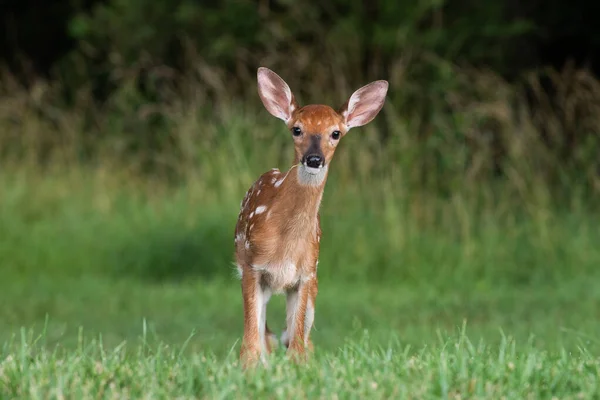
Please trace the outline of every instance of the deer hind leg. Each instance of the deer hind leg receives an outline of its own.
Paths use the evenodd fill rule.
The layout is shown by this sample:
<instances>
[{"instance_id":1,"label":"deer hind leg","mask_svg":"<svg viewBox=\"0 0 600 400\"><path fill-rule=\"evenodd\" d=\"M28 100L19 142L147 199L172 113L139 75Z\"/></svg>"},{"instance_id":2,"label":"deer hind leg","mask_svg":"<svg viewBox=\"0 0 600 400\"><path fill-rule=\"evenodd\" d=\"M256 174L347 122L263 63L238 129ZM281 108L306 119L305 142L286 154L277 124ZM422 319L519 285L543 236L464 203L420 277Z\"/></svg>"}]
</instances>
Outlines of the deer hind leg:
<instances>
[{"instance_id":1,"label":"deer hind leg","mask_svg":"<svg viewBox=\"0 0 600 400\"><path fill-rule=\"evenodd\" d=\"M265 336L267 353L271 353L272 352L279 346L279 341L276 335L269 328L267 323L265 321Z\"/></svg>"},{"instance_id":2,"label":"deer hind leg","mask_svg":"<svg viewBox=\"0 0 600 400\"><path fill-rule=\"evenodd\" d=\"M244 367L248 367L254 364L259 360L265 362L265 356L268 351L266 337L266 306L271 294L270 290L261 286L260 277L260 273L252 270L251 268L245 268L242 277L242 290L244 310L244 331L240 353L240 358Z\"/></svg>"},{"instance_id":3,"label":"deer hind leg","mask_svg":"<svg viewBox=\"0 0 600 400\"><path fill-rule=\"evenodd\" d=\"M291 290L286 293L286 328L283 332L280 339L285 348L289 348L290 340L290 335L292 331L293 327L293 314L297 306L298 298L298 290Z\"/></svg>"}]
</instances>

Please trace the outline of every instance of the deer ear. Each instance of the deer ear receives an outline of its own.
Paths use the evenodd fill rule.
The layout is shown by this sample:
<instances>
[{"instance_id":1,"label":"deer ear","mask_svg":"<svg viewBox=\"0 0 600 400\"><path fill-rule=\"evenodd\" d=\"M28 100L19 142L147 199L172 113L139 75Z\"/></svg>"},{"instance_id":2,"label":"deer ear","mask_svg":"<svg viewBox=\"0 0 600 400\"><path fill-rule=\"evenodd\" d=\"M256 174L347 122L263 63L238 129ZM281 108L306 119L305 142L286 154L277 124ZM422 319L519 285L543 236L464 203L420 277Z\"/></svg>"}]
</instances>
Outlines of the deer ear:
<instances>
[{"instance_id":1,"label":"deer ear","mask_svg":"<svg viewBox=\"0 0 600 400\"><path fill-rule=\"evenodd\" d=\"M347 102L340 108L339 112L344 118L348 129L365 125L374 119L384 105L385 99L389 85L387 81L383 80L379 80L362 87L354 92Z\"/></svg>"},{"instance_id":2,"label":"deer ear","mask_svg":"<svg viewBox=\"0 0 600 400\"><path fill-rule=\"evenodd\" d=\"M267 111L274 116L281 119L287 123L291 117L293 112L297 106L294 96L286 82L277 74L267 68L260 67L257 73L258 89L259 95Z\"/></svg>"}]
</instances>

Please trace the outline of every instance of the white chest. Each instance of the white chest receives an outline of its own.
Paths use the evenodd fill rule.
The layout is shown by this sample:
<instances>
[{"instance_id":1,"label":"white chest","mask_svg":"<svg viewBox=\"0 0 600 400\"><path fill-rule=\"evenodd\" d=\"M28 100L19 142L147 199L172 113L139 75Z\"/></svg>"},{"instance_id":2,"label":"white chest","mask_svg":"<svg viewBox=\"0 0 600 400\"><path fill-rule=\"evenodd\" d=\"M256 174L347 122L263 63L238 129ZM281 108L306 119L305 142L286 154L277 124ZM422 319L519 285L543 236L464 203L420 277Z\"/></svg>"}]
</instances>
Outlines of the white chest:
<instances>
[{"instance_id":1,"label":"white chest","mask_svg":"<svg viewBox=\"0 0 600 400\"><path fill-rule=\"evenodd\" d=\"M302 277L301 270L292 262L286 262L265 264L261 265L253 265L253 269L262 273L262 277L264 282L273 292L277 293L294 286L299 282Z\"/></svg>"}]
</instances>

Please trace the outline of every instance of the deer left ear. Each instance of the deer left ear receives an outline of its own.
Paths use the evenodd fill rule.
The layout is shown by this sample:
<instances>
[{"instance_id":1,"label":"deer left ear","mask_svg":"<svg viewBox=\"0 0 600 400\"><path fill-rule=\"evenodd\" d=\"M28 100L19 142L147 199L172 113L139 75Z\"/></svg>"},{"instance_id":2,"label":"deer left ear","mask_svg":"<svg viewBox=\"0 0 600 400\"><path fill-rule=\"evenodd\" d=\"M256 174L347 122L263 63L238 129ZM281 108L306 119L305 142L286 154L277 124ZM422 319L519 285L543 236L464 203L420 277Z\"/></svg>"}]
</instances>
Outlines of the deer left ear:
<instances>
[{"instance_id":1,"label":"deer left ear","mask_svg":"<svg viewBox=\"0 0 600 400\"><path fill-rule=\"evenodd\" d=\"M389 85L387 81L383 80L379 80L371 83L355 91L346 103L340 108L339 113L344 117L347 128L362 126L372 121L377 115L383 107Z\"/></svg>"}]
</instances>

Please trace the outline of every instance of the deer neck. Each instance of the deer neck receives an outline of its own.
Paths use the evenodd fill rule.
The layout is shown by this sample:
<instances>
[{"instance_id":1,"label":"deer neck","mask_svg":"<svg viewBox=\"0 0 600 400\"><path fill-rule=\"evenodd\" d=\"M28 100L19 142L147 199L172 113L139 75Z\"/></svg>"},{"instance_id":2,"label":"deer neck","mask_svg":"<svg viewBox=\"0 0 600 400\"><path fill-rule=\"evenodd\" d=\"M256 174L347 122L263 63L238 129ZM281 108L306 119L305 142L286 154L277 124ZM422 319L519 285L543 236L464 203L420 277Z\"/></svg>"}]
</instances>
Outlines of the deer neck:
<instances>
[{"instance_id":1,"label":"deer neck","mask_svg":"<svg viewBox=\"0 0 600 400\"><path fill-rule=\"evenodd\" d=\"M316 229L318 213L323 193L327 178L328 170L326 166L317 174L310 174L302 164L296 164L289 170L281 188L281 193L285 199L284 203L284 208L281 213L285 224L285 231L294 234L294 236L300 236L304 233L311 232Z\"/></svg>"}]
</instances>

